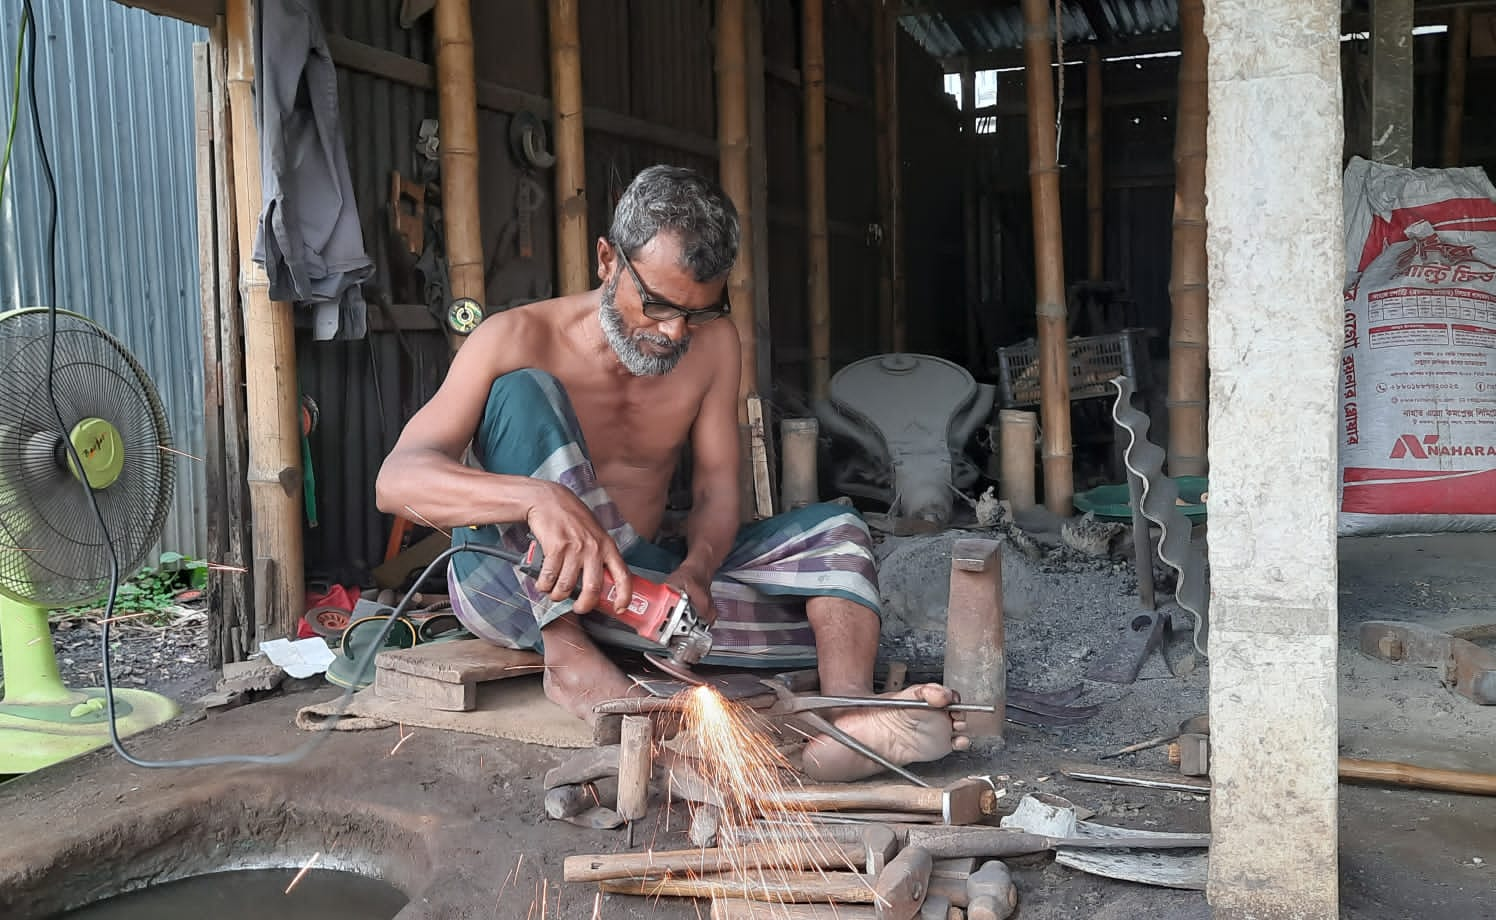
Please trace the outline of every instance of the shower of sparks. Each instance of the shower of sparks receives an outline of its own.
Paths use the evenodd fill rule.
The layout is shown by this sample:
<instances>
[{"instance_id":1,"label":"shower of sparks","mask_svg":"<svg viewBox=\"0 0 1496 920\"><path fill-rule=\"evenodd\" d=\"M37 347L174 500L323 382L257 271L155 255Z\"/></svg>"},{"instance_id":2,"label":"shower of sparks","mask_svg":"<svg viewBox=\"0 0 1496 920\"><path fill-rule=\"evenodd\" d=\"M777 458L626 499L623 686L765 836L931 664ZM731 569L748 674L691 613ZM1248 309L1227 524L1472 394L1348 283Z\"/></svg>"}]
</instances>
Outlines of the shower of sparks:
<instances>
[{"instance_id":1,"label":"shower of sparks","mask_svg":"<svg viewBox=\"0 0 1496 920\"><path fill-rule=\"evenodd\" d=\"M601 893L600 891L595 895L594 908L592 916L592 920L600 920L601 916Z\"/></svg>"},{"instance_id":2,"label":"shower of sparks","mask_svg":"<svg viewBox=\"0 0 1496 920\"><path fill-rule=\"evenodd\" d=\"M300 870L288 886L284 893L288 896L291 891L314 865L320 857L320 852L318 850Z\"/></svg>"},{"instance_id":3,"label":"shower of sparks","mask_svg":"<svg viewBox=\"0 0 1496 920\"><path fill-rule=\"evenodd\" d=\"M178 455L202 463L203 459L186 452L170 447L163 445L158 445L159 449L164 452Z\"/></svg>"},{"instance_id":4,"label":"shower of sparks","mask_svg":"<svg viewBox=\"0 0 1496 920\"><path fill-rule=\"evenodd\" d=\"M147 611L130 614L113 616L98 621L101 623L114 623L144 617L156 615L156 611Z\"/></svg>"},{"instance_id":5,"label":"shower of sparks","mask_svg":"<svg viewBox=\"0 0 1496 920\"><path fill-rule=\"evenodd\" d=\"M416 734L414 728L410 733L405 733L403 725L399 725L400 736L398 742L390 751L388 756L393 756L407 740Z\"/></svg>"},{"instance_id":6,"label":"shower of sparks","mask_svg":"<svg viewBox=\"0 0 1496 920\"><path fill-rule=\"evenodd\" d=\"M789 762L767 733L753 724L749 710L724 698L715 688L703 684L683 692L683 733L690 736L695 745L701 781L720 794L719 846L731 868L718 877L727 885L742 886L745 898L752 889L770 886L786 878L786 873L808 868L824 877L827 868L857 871L858 867L841 858L839 849L800 807L783 804L783 797L774 794L798 783ZM755 855L767 850L791 854L798 866L767 867ZM755 843L740 839L735 831L755 826L764 832ZM684 877L699 877L688 869Z\"/></svg>"}]
</instances>

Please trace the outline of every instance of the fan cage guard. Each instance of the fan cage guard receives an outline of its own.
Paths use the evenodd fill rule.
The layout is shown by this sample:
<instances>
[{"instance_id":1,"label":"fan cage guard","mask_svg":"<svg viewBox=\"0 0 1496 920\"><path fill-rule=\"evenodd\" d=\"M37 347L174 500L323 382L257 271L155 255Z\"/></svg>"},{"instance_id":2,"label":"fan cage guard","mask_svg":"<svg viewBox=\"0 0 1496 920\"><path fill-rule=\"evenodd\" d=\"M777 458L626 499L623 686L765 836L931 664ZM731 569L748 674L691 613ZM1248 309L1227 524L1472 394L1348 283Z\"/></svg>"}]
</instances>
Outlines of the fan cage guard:
<instances>
[{"instance_id":1,"label":"fan cage guard","mask_svg":"<svg viewBox=\"0 0 1496 920\"><path fill-rule=\"evenodd\" d=\"M95 417L108 423L119 434L125 461L116 481L94 491L117 556L121 581L133 574L157 542L171 504L175 475L169 426L155 387L141 365L119 341L95 323L75 313L57 310L54 382L57 403L66 427L59 431L47 385L50 319L47 308L29 308L0 314L0 593L20 603L55 609L99 600L109 592L109 552L83 483L73 472L65 441L80 423Z\"/></svg>"}]
</instances>

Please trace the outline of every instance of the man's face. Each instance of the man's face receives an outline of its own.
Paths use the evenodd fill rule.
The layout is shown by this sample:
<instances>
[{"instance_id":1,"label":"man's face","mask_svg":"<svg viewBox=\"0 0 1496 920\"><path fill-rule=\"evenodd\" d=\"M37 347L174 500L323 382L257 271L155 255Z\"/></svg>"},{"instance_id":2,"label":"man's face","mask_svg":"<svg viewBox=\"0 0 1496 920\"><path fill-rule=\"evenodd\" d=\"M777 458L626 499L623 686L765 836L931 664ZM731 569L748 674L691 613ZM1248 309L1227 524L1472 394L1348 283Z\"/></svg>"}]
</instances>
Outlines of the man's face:
<instances>
[{"instance_id":1,"label":"man's face","mask_svg":"<svg viewBox=\"0 0 1496 920\"><path fill-rule=\"evenodd\" d=\"M631 261L617 246L607 245L608 256L603 262L607 278L601 293L599 315L604 334L623 366L634 376L660 376L674 369L687 352L691 341L690 326L725 314L724 281L697 282L689 270L680 266L680 245L674 238L661 236L650 242Z\"/></svg>"}]
</instances>

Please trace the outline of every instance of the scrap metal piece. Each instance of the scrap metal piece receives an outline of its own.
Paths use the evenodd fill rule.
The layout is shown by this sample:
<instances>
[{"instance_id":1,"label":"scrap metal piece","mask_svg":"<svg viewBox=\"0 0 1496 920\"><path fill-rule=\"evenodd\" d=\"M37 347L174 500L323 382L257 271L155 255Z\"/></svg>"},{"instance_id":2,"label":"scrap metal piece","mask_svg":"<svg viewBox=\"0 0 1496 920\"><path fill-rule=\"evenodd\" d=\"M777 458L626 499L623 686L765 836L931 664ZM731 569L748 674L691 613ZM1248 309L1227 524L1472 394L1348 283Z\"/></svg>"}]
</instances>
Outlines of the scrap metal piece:
<instances>
[{"instance_id":1,"label":"scrap metal piece","mask_svg":"<svg viewBox=\"0 0 1496 920\"><path fill-rule=\"evenodd\" d=\"M1158 557L1178 573L1175 601L1194 617L1193 643L1199 656L1208 657L1208 576L1203 544L1193 539L1193 525L1179 507L1177 483L1162 472L1166 457L1165 451L1147 440L1150 418L1131 404L1135 389L1132 379L1124 375L1110 381L1119 393L1112 409L1114 422L1127 433L1127 443L1122 455L1128 472L1140 478L1142 486L1141 513L1163 530L1158 547Z\"/></svg>"},{"instance_id":2,"label":"scrap metal piece","mask_svg":"<svg viewBox=\"0 0 1496 920\"><path fill-rule=\"evenodd\" d=\"M1095 660L1085 674L1088 679L1120 684L1130 684L1135 681L1143 664L1151 653L1158 647L1169 618L1169 613L1151 611L1137 614L1130 618L1124 634L1102 655Z\"/></svg>"},{"instance_id":3,"label":"scrap metal piece","mask_svg":"<svg viewBox=\"0 0 1496 920\"><path fill-rule=\"evenodd\" d=\"M1437 669L1442 680L1462 695L1481 705L1496 705L1496 652L1476 644L1465 637L1482 638L1490 631L1487 627L1478 626L1444 632L1419 623L1391 621L1367 621L1360 626L1359 637L1361 651L1369 656L1393 662Z\"/></svg>"}]
</instances>

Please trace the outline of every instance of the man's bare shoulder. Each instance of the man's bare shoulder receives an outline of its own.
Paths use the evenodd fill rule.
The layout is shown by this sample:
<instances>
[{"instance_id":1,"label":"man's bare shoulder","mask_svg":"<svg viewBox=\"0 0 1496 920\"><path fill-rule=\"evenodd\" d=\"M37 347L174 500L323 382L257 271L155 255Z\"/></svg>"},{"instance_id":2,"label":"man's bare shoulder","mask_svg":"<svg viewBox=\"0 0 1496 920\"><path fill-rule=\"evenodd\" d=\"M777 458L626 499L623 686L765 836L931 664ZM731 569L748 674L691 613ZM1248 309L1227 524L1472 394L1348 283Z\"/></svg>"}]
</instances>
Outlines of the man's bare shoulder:
<instances>
[{"instance_id":1,"label":"man's bare shoulder","mask_svg":"<svg viewBox=\"0 0 1496 920\"><path fill-rule=\"evenodd\" d=\"M482 360L471 362L485 373L497 376L522 367L543 365L552 354L565 326L578 314L579 306L574 297L561 297L512 308L492 315L484 320L463 345L462 352L472 351Z\"/></svg>"}]
</instances>

